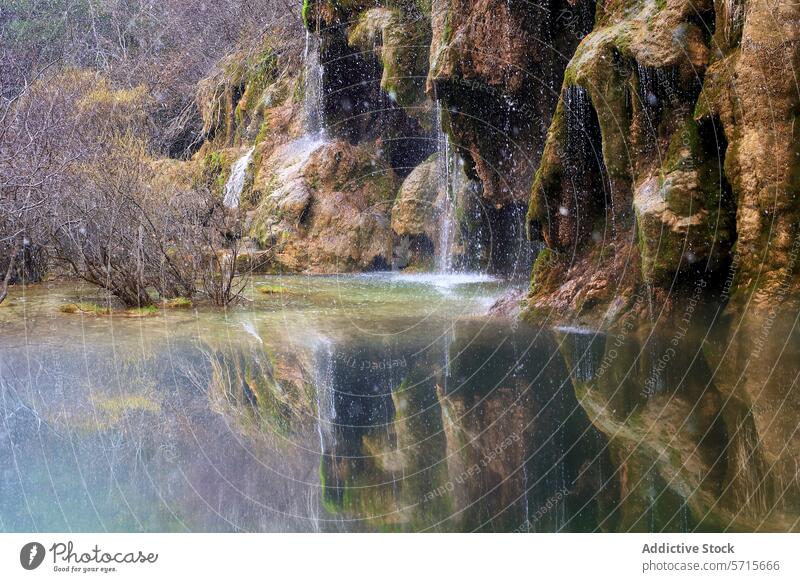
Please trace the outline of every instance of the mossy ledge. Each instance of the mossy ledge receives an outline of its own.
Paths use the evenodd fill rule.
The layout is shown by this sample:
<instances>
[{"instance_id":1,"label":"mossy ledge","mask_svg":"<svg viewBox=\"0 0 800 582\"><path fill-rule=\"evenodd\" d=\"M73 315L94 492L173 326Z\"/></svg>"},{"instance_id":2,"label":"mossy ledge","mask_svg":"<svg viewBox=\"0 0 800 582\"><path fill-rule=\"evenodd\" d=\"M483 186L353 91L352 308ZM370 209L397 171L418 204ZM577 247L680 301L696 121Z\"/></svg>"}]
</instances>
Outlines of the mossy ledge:
<instances>
[{"instance_id":1,"label":"mossy ledge","mask_svg":"<svg viewBox=\"0 0 800 582\"><path fill-rule=\"evenodd\" d=\"M655 316L676 311L702 286L704 295L721 297L730 313L738 313L746 302L760 310L776 300L796 306L800 295L800 269L785 268L800 237L797 175L800 165L794 140L797 91L789 82L798 51L777 45L768 23L775 9L797 14L798 8L779 1L780 7L752 2L746 12L732 14L725 3L676 1L663 3L634 1L599 4L594 28L581 42L567 67L559 99L530 194L527 222L528 235L554 251L564 260L535 265L526 316L535 321L545 312L549 318L612 327L642 295L658 306ZM793 35L790 19L781 24L783 34ZM643 320L654 316L641 311Z\"/></svg>"}]
</instances>

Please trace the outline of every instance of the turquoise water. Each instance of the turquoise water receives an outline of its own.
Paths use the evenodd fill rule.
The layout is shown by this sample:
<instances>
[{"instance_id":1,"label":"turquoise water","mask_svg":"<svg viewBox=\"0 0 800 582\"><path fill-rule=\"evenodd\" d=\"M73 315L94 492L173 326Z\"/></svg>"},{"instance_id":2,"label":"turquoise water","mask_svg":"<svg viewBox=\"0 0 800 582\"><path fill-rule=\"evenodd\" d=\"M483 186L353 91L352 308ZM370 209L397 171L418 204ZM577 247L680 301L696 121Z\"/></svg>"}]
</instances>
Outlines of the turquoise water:
<instances>
[{"instance_id":1,"label":"turquoise water","mask_svg":"<svg viewBox=\"0 0 800 582\"><path fill-rule=\"evenodd\" d=\"M798 423L791 383L797 340L792 330L762 352L763 366L782 366L758 401L739 396L728 377L738 371L730 356L743 342L725 339L703 319L670 352L675 326L657 326L655 331L604 334L580 328L534 327L490 315L489 308L511 285L479 274L374 274L348 276L258 278L248 290L249 303L224 311L209 309L162 310L150 318L61 313L60 304L99 300L90 288L62 283L17 288L0 311L0 531L638 531L797 530L798 502L796 475L785 467L797 458L791 427Z\"/></svg>"}]
</instances>

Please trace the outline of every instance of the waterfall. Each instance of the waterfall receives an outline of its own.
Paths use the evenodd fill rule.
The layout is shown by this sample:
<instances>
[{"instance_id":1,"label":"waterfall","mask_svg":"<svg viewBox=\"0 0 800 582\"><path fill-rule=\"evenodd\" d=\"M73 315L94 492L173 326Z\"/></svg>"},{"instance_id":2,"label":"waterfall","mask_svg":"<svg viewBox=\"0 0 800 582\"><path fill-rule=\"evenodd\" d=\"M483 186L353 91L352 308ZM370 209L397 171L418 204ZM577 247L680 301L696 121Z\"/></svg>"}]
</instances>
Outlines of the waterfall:
<instances>
[{"instance_id":1,"label":"waterfall","mask_svg":"<svg viewBox=\"0 0 800 582\"><path fill-rule=\"evenodd\" d=\"M740 35L744 23L745 11L744 3L740 0L724 0L723 5L724 32L726 41L729 43L733 42L736 36Z\"/></svg>"},{"instance_id":2,"label":"waterfall","mask_svg":"<svg viewBox=\"0 0 800 582\"><path fill-rule=\"evenodd\" d=\"M435 265L438 272L449 273L453 271L453 247L456 230L455 207L455 199L459 189L459 182L460 170L457 166L457 158L447 136L442 130L440 106L438 100L435 112L437 151L437 159L438 185L441 200L438 217L438 237L435 250Z\"/></svg>"},{"instance_id":3,"label":"waterfall","mask_svg":"<svg viewBox=\"0 0 800 582\"><path fill-rule=\"evenodd\" d=\"M230 175L225 185L223 202L226 207L231 208L237 208L239 205L241 194L244 187L246 173L252 158L254 151L254 147L251 147L248 151L233 164Z\"/></svg>"},{"instance_id":4,"label":"waterfall","mask_svg":"<svg viewBox=\"0 0 800 582\"><path fill-rule=\"evenodd\" d=\"M319 42L316 36L306 30L306 40L304 52L304 99L303 103L305 119L305 130L308 135L320 135L324 134L323 74L324 70L320 63Z\"/></svg>"}]
</instances>

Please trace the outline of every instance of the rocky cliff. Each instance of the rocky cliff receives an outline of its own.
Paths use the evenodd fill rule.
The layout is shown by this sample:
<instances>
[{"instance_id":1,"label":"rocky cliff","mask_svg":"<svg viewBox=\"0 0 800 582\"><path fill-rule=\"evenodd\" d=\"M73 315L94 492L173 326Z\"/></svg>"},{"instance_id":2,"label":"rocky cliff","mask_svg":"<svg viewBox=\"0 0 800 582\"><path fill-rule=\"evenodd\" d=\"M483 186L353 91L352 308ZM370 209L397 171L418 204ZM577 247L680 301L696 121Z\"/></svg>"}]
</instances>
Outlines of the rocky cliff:
<instances>
[{"instance_id":1,"label":"rocky cliff","mask_svg":"<svg viewBox=\"0 0 800 582\"><path fill-rule=\"evenodd\" d=\"M760 307L796 295L799 280L794 265L798 239L796 189L797 153L793 125L798 98L792 79L797 66L797 8L782 2L611 2L597 7L595 28L581 42L569 64L532 191L528 215L529 235L547 244L534 269L530 307L531 315L549 313L608 322L632 307L638 293L647 293L658 303L658 313L669 311L699 284L734 307Z\"/></svg>"},{"instance_id":2,"label":"rocky cliff","mask_svg":"<svg viewBox=\"0 0 800 582\"><path fill-rule=\"evenodd\" d=\"M221 64L218 74L201 84L197 102L203 115L205 142L192 163L222 191L235 161L254 146L253 164L247 168L239 211L249 231L252 252L268 254L270 270L324 272L432 266L435 253L450 252L460 267L531 276L531 291L523 312L532 320L558 319L612 327L622 314L638 309L642 321L675 311L699 284L734 311L745 306L763 308L797 296L797 150L795 132L798 9L786 2L688 0L603 2L555 0L541 4L486 0L389 0L376 4L353 0L306 0L301 14L308 33L304 59L291 58L267 42L261 54L235 54ZM449 201L454 205L455 237L443 239L440 232Z\"/></svg>"}]
</instances>

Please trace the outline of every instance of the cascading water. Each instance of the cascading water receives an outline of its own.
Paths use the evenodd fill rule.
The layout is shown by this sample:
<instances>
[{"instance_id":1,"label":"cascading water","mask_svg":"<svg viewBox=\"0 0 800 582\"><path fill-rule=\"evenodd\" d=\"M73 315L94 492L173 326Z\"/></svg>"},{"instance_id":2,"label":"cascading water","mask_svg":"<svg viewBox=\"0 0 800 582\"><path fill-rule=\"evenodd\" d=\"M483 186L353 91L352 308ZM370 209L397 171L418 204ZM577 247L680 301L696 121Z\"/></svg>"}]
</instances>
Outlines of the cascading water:
<instances>
[{"instance_id":1,"label":"cascading water","mask_svg":"<svg viewBox=\"0 0 800 582\"><path fill-rule=\"evenodd\" d=\"M303 135L279 148L275 154L276 161L278 184L272 195L279 198L287 192L304 188L303 168L313 153L328 141L323 122L322 81L323 69L319 62L319 43L314 35L307 31L304 54L305 72L305 81L303 109L305 131Z\"/></svg>"},{"instance_id":2,"label":"cascading water","mask_svg":"<svg viewBox=\"0 0 800 582\"><path fill-rule=\"evenodd\" d=\"M741 0L724 0L723 5L723 15L725 39L729 42L733 41L737 35L741 34L742 27L744 22L745 11L744 4Z\"/></svg>"},{"instance_id":3,"label":"cascading water","mask_svg":"<svg viewBox=\"0 0 800 582\"><path fill-rule=\"evenodd\" d=\"M325 134L323 120L323 68L319 61L319 43L316 36L307 31L304 54L305 68L305 82L304 109L306 134L288 147L293 157L291 167L295 166L297 161L302 164L325 140ZM229 208L238 208L246 177L246 173L252 159L255 147L251 147L248 151L233 164L224 192L224 205Z\"/></svg>"},{"instance_id":4,"label":"cascading water","mask_svg":"<svg viewBox=\"0 0 800 582\"><path fill-rule=\"evenodd\" d=\"M319 42L315 36L306 30L306 41L304 53L304 100L305 130L307 135L323 137L324 133L324 111L323 68L320 62Z\"/></svg>"},{"instance_id":5,"label":"cascading water","mask_svg":"<svg viewBox=\"0 0 800 582\"><path fill-rule=\"evenodd\" d=\"M230 175L225 185L223 202L226 207L231 208L238 208L246 177L246 173L252 159L254 151L254 147L250 147L248 151L233 164Z\"/></svg>"},{"instance_id":6,"label":"cascading water","mask_svg":"<svg viewBox=\"0 0 800 582\"><path fill-rule=\"evenodd\" d=\"M609 221L612 232L616 230L614 205L611 193L610 180L602 154L602 138L599 122L590 96L586 89L580 86L572 85L567 88L565 96L566 129L565 152L565 172L568 177L567 195L562 198L562 204L557 210L559 214L559 222L563 221L563 233L574 241L591 237L595 240L602 240L603 232L593 226L603 213Z\"/></svg>"},{"instance_id":7,"label":"cascading water","mask_svg":"<svg viewBox=\"0 0 800 582\"><path fill-rule=\"evenodd\" d=\"M327 337L320 335L316 338L314 350L313 384L316 397L316 422L319 441L320 475L325 474L325 466L329 467L336 453L336 438L334 430L336 419L335 392L335 367L334 362L335 354L333 344ZM325 499L332 490L335 497L340 486L334 470L332 481L329 477L322 485L320 499Z\"/></svg>"},{"instance_id":8,"label":"cascading water","mask_svg":"<svg viewBox=\"0 0 800 582\"><path fill-rule=\"evenodd\" d=\"M438 223L438 238L435 250L435 265L438 272L443 273L453 273L453 246L456 229L455 210L455 200L459 187L459 179L460 173L457 165L457 158L447 136L443 131L441 125L441 111L437 100L436 114L436 124L438 184L441 202L439 210Z\"/></svg>"},{"instance_id":9,"label":"cascading water","mask_svg":"<svg viewBox=\"0 0 800 582\"><path fill-rule=\"evenodd\" d=\"M435 269L440 274L453 274L453 246L456 227L454 198L458 190L457 178L458 174L451 145L447 136L442 129L441 122L441 110L438 100L436 104L435 114L437 149L437 166L439 198L440 202L438 218L438 235L435 247ZM452 326L443 330L440 340L442 351L442 361L441 380L445 393L447 392L447 380L450 375L450 349L454 339L454 330Z\"/></svg>"}]
</instances>

